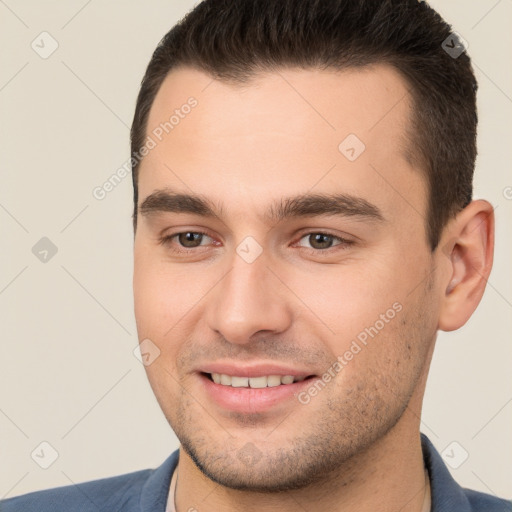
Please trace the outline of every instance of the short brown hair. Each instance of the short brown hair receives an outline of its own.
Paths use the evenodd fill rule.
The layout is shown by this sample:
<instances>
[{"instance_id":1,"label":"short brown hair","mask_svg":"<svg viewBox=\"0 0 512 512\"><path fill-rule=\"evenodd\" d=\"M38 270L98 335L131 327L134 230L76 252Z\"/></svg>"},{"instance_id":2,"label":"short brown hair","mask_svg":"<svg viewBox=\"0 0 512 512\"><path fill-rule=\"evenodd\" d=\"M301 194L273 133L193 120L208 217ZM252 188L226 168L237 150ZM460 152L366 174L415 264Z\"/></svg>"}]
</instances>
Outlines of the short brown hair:
<instances>
[{"instance_id":1,"label":"short brown hair","mask_svg":"<svg viewBox=\"0 0 512 512\"><path fill-rule=\"evenodd\" d=\"M137 222L138 181L139 159L133 159L145 142L148 116L153 101L164 79L174 67L187 66L204 71L218 80L245 85L259 72L277 70L286 66L338 70L378 63L389 63L407 80L413 100L413 127L410 139L409 157L424 173L429 193L429 203L426 222L426 234L432 250L437 247L441 232L447 221L471 201L473 173L476 156L476 97L477 85L469 57L464 50L458 57L446 50L446 40L451 48L457 43L450 26L425 2L408 0L203 0L166 34L154 51L141 84L131 130L132 174L134 189L134 230Z\"/></svg>"}]
</instances>

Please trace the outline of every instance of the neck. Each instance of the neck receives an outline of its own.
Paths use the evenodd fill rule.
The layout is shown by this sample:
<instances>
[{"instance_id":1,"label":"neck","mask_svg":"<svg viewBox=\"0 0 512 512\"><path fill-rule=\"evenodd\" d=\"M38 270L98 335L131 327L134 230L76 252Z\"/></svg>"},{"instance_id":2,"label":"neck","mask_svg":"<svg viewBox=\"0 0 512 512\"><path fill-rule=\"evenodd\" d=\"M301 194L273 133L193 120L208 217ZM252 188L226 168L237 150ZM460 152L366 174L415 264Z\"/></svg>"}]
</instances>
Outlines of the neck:
<instances>
[{"instance_id":1,"label":"neck","mask_svg":"<svg viewBox=\"0 0 512 512\"><path fill-rule=\"evenodd\" d=\"M413 431L405 429L407 416L417 416L407 410L401 419L389 433L371 446L367 451L350 460L334 475L329 475L322 481L310 487L292 491L266 494L229 489L213 482L203 475L186 453L181 448L178 469L178 482L176 490L176 512L195 510L203 512L218 511L234 512L239 510L265 512L275 511L290 512L302 509L313 512L326 510L341 511L373 512L377 510L384 512L423 512L425 503L429 501L429 489L425 485L425 475L419 430Z\"/></svg>"}]
</instances>

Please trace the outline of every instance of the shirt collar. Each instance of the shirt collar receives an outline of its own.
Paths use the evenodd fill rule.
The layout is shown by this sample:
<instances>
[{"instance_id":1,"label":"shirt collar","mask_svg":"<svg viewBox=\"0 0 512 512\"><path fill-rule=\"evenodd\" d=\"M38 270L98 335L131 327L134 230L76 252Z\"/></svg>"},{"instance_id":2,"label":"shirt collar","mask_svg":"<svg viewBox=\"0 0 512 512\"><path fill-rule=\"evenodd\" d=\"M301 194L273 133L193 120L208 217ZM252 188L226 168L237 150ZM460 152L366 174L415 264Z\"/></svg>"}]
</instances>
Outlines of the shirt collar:
<instances>
[{"instance_id":1,"label":"shirt collar","mask_svg":"<svg viewBox=\"0 0 512 512\"><path fill-rule=\"evenodd\" d=\"M461 487L453 478L445 464L441 456L426 435L421 432L421 442L424 460L426 466L429 474L431 491L431 512L443 512L453 510L460 512L470 512L471 508L470 504Z\"/></svg>"},{"instance_id":2,"label":"shirt collar","mask_svg":"<svg viewBox=\"0 0 512 512\"><path fill-rule=\"evenodd\" d=\"M179 450L175 450L163 463L163 464L154 470L144 485L141 492L140 507L141 512L165 512L169 490L170 483L172 475L177 466L179 455Z\"/></svg>"}]
</instances>

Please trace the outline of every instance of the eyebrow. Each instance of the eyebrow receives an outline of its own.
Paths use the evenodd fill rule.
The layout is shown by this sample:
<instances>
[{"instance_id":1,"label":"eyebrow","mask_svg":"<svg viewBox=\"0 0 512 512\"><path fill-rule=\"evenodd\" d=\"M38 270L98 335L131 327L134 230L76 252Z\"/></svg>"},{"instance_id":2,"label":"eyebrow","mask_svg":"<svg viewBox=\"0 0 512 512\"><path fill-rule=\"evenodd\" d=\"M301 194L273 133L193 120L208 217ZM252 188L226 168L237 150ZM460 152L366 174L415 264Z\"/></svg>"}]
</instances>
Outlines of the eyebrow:
<instances>
[{"instance_id":1,"label":"eyebrow","mask_svg":"<svg viewBox=\"0 0 512 512\"><path fill-rule=\"evenodd\" d=\"M303 194L297 196L282 198L271 205L263 217L267 222L277 223L292 218L326 216L331 215L356 218L358 220L363 220L383 222L385 218L380 209L375 205L363 198L347 194ZM216 217L222 218L224 210L221 204L216 203L202 195L174 192L169 189L163 189L154 192L145 198L139 208L140 215L150 216L162 213L181 213L198 215L203 217L212 218Z\"/></svg>"}]
</instances>

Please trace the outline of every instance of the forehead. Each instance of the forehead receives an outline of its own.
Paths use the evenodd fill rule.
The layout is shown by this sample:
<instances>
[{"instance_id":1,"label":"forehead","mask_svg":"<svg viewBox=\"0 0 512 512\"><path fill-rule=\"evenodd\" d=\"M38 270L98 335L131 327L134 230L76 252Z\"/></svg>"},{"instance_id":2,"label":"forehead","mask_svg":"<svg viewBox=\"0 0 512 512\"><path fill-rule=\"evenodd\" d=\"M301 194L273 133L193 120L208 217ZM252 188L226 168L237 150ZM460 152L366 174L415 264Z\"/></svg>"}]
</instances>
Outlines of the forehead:
<instances>
[{"instance_id":1,"label":"forehead","mask_svg":"<svg viewBox=\"0 0 512 512\"><path fill-rule=\"evenodd\" d=\"M247 200L253 202L311 191L321 193L336 191L363 196L384 207L402 196L402 210L409 201L406 196L415 192L419 196L410 200L421 200L423 184L417 169L412 169L406 157L411 101L405 81L391 66L380 65L337 71L289 68L257 75L243 86L230 84L214 79L201 71L189 68L178 68L169 73L159 90L150 111L146 133L156 143L141 163L139 177L139 201L155 190L167 187L184 192L194 191L210 197L216 202L238 204L240 211Z\"/></svg>"}]
</instances>

